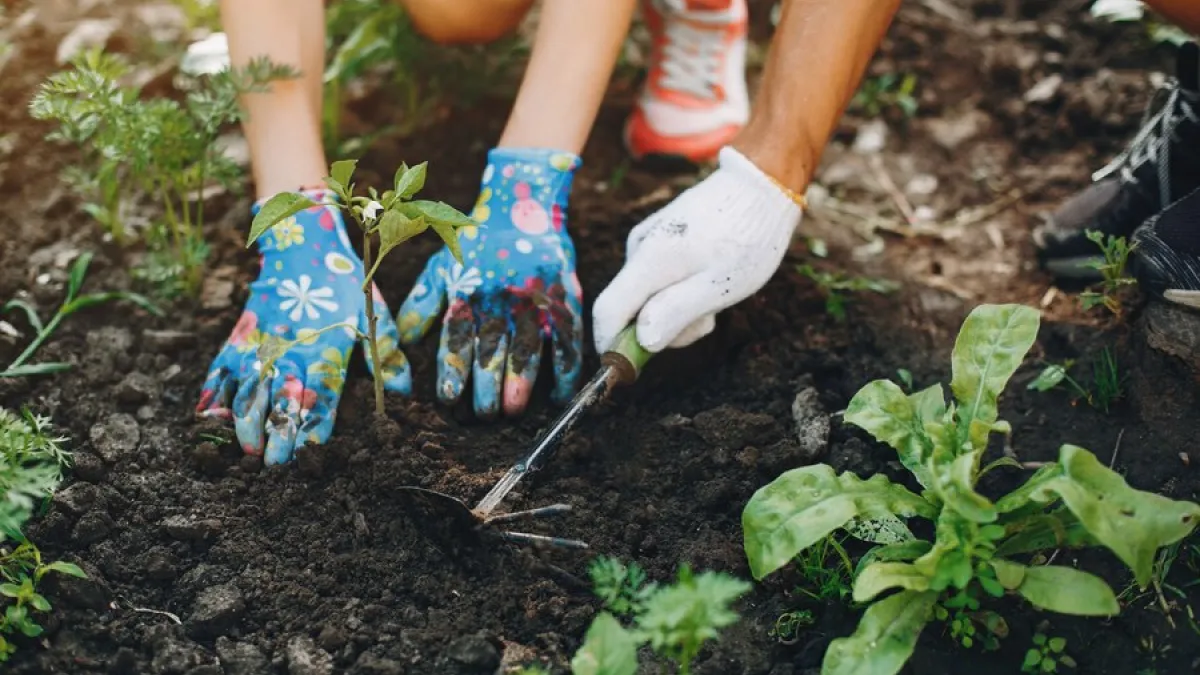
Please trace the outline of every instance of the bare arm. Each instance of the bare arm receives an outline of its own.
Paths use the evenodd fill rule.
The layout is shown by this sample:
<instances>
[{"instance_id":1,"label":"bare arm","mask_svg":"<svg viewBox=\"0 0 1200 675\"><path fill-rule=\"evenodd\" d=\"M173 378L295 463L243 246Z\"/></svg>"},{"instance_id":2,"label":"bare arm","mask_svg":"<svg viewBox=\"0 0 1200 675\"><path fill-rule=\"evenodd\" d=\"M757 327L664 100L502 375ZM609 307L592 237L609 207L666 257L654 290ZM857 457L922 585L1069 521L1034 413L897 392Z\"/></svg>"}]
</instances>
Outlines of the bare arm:
<instances>
[{"instance_id":1,"label":"bare arm","mask_svg":"<svg viewBox=\"0 0 1200 675\"><path fill-rule=\"evenodd\" d=\"M901 0L785 0L778 30L771 46L758 96L748 125L732 144L768 175L798 194L803 194L848 100L857 88L867 64L876 50L899 6Z\"/></svg>"}]
</instances>

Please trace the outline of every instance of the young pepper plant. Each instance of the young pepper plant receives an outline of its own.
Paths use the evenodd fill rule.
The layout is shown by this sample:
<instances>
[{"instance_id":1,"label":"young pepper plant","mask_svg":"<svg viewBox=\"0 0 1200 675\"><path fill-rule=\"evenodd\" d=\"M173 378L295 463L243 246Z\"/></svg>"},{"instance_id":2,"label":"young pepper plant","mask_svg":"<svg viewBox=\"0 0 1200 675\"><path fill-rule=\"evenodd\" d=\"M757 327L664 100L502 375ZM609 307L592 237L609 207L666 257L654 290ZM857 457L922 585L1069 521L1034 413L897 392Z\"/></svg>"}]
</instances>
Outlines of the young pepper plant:
<instances>
[{"instance_id":1,"label":"young pepper plant","mask_svg":"<svg viewBox=\"0 0 1200 675\"><path fill-rule=\"evenodd\" d=\"M893 675L903 667L939 603L976 595L997 597L1015 592L1040 609L1083 616L1110 616L1119 613L1117 598L1104 580L1072 567L1032 564L1030 554L1055 548L1105 546L1130 568L1143 589L1151 580L1156 551L1189 535L1200 517L1200 506L1136 490L1084 448L1062 445L1058 462L1046 464L1012 492L994 501L975 490L979 477L989 469L1016 463L1006 458L980 468L991 432L1009 433L1009 426L998 418L997 400L1036 338L1040 317L1035 310L1017 305L983 305L969 314L956 340L952 358L952 400L947 403L940 383L908 396L893 382L878 379L862 388L849 403L844 418L890 446L923 489L919 495L879 474L866 480L819 465L790 470L754 494L743 512L744 543L751 571L757 580L785 566L798 554L838 529L877 545L860 563L853 590L853 600L870 604L853 636L833 640L823 660L822 675ZM917 516L934 523L934 542L916 539L904 521Z\"/></svg>"},{"instance_id":2,"label":"young pepper plant","mask_svg":"<svg viewBox=\"0 0 1200 675\"><path fill-rule=\"evenodd\" d=\"M332 206L347 212L358 226L362 234L362 251L365 273L362 289L365 297L368 332L369 357L372 363L380 364L376 332L377 322L372 295L374 275L384 257L396 247L431 228L441 238L457 261L462 262L461 248L456 234L459 228L477 225L476 221L445 203L411 198L424 187L427 171L427 161L412 167L402 164L395 174L393 187L380 195L374 187L368 187L367 196L354 196L355 185L351 183L357 160L342 160L333 163L324 182L337 197L335 201L319 204L303 194L292 192L281 193L269 199L254 218L246 245L250 246L279 222L301 211L319 206ZM384 415L384 398L382 377L375 379L376 413ZM278 358L289 347L290 343L271 350L273 358ZM269 372L269 364L264 364L263 373ZM342 328L346 326L339 324L333 327Z\"/></svg>"}]
</instances>

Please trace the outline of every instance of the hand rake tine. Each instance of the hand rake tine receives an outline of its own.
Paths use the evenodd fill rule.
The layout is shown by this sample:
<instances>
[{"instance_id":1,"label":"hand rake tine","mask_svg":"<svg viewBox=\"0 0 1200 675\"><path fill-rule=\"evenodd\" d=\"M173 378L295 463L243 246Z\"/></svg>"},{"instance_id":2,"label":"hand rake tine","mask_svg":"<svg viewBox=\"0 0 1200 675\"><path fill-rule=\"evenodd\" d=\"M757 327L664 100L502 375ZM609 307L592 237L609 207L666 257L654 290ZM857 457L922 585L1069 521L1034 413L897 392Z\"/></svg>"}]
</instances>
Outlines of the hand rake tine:
<instances>
[{"instance_id":1,"label":"hand rake tine","mask_svg":"<svg viewBox=\"0 0 1200 675\"><path fill-rule=\"evenodd\" d=\"M484 523L488 525L513 522L518 520L542 518L565 514L572 510L571 505L560 503L547 506L531 509L509 513L492 515L484 519Z\"/></svg>"},{"instance_id":2,"label":"hand rake tine","mask_svg":"<svg viewBox=\"0 0 1200 675\"><path fill-rule=\"evenodd\" d=\"M497 534L502 538L509 541L537 545L541 545L568 549L586 549L590 548L588 544L583 541L525 533L506 531L501 531Z\"/></svg>"}]
</instances>

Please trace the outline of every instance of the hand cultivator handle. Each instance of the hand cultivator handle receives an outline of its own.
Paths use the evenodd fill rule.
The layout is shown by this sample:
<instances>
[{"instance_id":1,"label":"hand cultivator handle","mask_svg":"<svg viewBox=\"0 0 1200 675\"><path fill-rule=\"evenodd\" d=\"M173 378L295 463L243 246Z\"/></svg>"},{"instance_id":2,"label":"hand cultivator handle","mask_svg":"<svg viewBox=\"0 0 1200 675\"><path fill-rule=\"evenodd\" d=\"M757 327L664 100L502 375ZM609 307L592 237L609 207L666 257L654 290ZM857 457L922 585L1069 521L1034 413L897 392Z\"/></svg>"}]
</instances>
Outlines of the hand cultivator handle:
<instances>
[{"instance_id":1,"label":"hand cultivator handle","mask_svg":"<svg viewBox=\"0 0 1200 675\"><path fill-rule=\"evenodd\" d=\"M633 384L640 375L641 371L653 355L641 345L637 337L635 325L630 325L618 334L611 348L600 358L603 365L613 367L619 374L619 384L626 385Z\"/></svg>"}]
</instances>

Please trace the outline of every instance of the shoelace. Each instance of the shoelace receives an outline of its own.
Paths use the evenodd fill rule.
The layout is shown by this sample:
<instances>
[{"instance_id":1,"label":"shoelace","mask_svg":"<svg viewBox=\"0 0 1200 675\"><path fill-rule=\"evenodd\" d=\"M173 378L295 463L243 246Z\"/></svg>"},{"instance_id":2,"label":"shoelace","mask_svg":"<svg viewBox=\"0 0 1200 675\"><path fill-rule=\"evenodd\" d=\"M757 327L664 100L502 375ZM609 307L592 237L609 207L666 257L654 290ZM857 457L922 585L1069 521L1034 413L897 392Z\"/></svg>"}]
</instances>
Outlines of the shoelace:
<instances>
[{"instance_id":1,"label":"shoelace","mask_svg":"<svg viewBox=\"0 0 1200 675\"><path fill-rule=\"evenodd\" d=\"M1186 120L1200 125L1200 114L1193 106L1200 98L1194 94L1185 93L1176 81L1172 80L1156 92L1143 118L1142 126L1127 149L1106 166L1093 175L1093 181L1101 180L1118 171L1123 181L1137 182L1132 172L1147 162L1155 162L1159 186L1160 203L1165 206L1171 203L1170 158L1171 142L1179 140L1175 133L1179 123Z\"/></svg>"},{"instance_id":2,"label":"shoelace","mask_svg":"<svg viewBox=\"0 0 1200 675\"><path fill-rule=\"evenodd\" d=\"M685 21L667 19L665 27L665 40L661 63L663 75L660 83L664 88L693 95L699 98L712 99L716 98L715 90L719 76L722 41L716 31L698 28Z\"/></svg>"}]
</instances>

